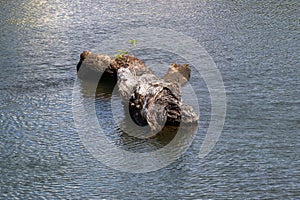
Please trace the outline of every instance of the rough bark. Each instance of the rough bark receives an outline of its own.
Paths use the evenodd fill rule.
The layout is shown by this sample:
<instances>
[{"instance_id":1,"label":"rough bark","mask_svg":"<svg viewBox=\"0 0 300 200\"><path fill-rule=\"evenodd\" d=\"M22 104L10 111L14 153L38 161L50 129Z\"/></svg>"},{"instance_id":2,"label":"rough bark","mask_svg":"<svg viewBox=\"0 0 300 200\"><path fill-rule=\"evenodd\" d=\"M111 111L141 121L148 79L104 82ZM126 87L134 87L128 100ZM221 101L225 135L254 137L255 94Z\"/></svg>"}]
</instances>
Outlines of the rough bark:
<instances>
[{"instance_id":1,"label":"rough bark","mask_svg":"<svg viewBox=\"0 0 300 200\"><path fill-rule=\"evenodd\" d=\"M81 54L77 69L78 75L81 79L88 80L92 80L101 76L117 81L119 91L125 106L129 106L129 113L134 122L141 126L149 125L154 132L160 130L166 125L175 126L179 126L180 123L197 123L199 116L194 112L192 107L183 103L181 97L181 85L185 84L189 79L191 70L187 64L182 65L174 63L170 67L166 75L161 79L155 76L149 68L140 60L134 56L124 55L120 58L112 58L106 55L95 54L88 51L86 51Z\"/></svg>"},{"instance_id":2,"label":"rough bark","mask_svg":"<svg viewBox=\"0 0 300 200\"><path fill-rule=\"evenodd\" d=\"M148 73L152 74L151 70L147 68L145 64L140 60L134 56L124 55L120 58L111 58L110 56L101 54L96 54L89 51L84 51L80 56L80 60L77 66L77 70L79 78L86 80L90 80L94 81L94 77L95 78L99 79L99 76L104 76L109 77L113 79L117 79L117 73L118 69L123 68L127 68L133 73L138 76Z\"/></svg>"}]
</instances>

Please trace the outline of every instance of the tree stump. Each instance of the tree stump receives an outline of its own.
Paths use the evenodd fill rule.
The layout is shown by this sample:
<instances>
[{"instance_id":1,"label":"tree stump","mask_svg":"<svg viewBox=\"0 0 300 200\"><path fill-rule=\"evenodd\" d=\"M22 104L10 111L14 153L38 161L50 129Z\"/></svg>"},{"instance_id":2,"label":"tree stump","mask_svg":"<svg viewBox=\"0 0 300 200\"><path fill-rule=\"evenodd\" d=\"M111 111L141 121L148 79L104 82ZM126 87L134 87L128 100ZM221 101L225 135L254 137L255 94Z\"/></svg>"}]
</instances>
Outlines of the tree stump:
<instances>
[{"instance_id":1,"label":"tree stump","mask_svg":"<svg viewBox=\"0 0 300 200\"><path fill-rule=\"evenodd\" d=\"M184 103L181 98L181 86L183 85L189 80L190 76L191 70L188 64L183 64L183 65L172 63L166 75L161 79L154 75L153 73L142 61L135 57L127 54L117 58L113 58L107 55L95 54L85 50L80 56L80 60L77 66L77 72L80 79L95 81L94 79L105 78L111 81L112 85L117 84L124 106L129 106L129 113L134 122L140 126L150 126L151 130L155 131L159 131L165 126L179 126L181 122L185 124L198 123L199 117L194 111L192 107Z\"/></svg>"}]
</instances>

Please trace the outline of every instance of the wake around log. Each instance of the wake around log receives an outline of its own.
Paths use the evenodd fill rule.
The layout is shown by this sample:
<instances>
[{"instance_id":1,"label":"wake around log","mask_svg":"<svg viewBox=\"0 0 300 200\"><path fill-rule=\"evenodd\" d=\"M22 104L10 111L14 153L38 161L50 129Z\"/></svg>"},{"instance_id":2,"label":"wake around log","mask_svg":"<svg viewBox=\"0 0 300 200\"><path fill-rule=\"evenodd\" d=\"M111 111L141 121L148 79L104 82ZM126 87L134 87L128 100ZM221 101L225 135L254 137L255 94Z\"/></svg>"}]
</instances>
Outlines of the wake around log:
<instances>
[{"instance_id":1,"label":"wake around log","mask_svg":"<svg viewBox=\"0 0 300 200\"><path fill-rule=\"evenodd\" d=\"M80 60L77 66L78 77L85 81L92 81L99 80L99 77L109 79L112 83L116 82L123 101L124 106L129 106L129 113L133 121L140 126L145 126L149 125L152 131L159 131L165 126L178 126L182 123L187 124L198 123L199 117L194 111L192 107L183 102L181 96L181 86L183 85L189 80L190 76L191 70L188 64L183 64L183 65L174 63L170 66L168 71L165 76L161 79L154 75L153 73L142 61L135 57L130 55L122 55L117 58L108 56L109 55L96 54L89 51L84 51L80 56Z\"/></svg>"}]
</instances>

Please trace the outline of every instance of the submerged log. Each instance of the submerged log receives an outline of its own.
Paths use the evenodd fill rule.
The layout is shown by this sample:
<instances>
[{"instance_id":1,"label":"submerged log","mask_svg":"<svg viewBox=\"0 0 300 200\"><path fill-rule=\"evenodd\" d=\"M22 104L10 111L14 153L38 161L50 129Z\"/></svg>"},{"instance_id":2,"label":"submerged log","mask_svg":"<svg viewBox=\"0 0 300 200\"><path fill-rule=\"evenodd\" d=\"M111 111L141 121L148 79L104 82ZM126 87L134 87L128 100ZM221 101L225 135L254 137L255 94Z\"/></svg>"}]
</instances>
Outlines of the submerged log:
<instances>
[{"instance_id":1,"label":"submerged log","mask_svg":"<svg viewBox=\"0 0 300 200\"><path fill-rule=\"evenodd\" d=\"M134 122L140 126L144 126L149 125L153 131L160 131L165 125L169 126L178 126L182 123L186 124L198 122L199 116L194 112L192 107L183 103L181 97L181 86L189 80L191 70L188 64L181 65L174 63L170 67L166 75L161 79L154 75L150 69L140 60L133 56L127 55L123 55L119 58L112 58L107 55L95 54L85 50L80 56L80 60L77 66L78 77L84 80L93 80L101 77L105 77L113 81L117 81L118 88L123 101L124 106L129 106L129 113Z\"/></svg>"},{"instance_id":2,"label":"submerged log","mask_svg":"<svg viewBox=\"0 0 300 200\"><path fill-rule=\"evenodd\" d=\"M119 58L111 58L110 56L101 54L96 54L89 51L84 51L80 56L80 60L77 66L77 71L79 78L86 80L90 80L94 81L94 77L95 78L99 79L102 75L112 79L117 79L117 73L118 69L123 68L127 68L136 75L139 76L146 73L152 73L150 69L148 69L144 63L136 57L127 55L123 55Z\"/></svg>"}]
</instances>

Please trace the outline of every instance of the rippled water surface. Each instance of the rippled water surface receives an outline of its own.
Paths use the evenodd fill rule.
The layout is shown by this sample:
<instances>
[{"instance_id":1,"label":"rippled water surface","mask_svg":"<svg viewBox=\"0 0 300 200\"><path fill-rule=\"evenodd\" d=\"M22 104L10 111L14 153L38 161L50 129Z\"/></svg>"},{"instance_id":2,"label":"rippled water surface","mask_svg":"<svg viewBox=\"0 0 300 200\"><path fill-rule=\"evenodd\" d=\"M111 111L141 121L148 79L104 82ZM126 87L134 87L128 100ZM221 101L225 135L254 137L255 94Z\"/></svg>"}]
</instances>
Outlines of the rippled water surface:
<instances>
[{"instance_id":1,"label":"rippled water surface","mask_svg":"<svg viewBox=\"0 0 300 200\"><path fill-rule=\"evenodd\" d=\"M39 199L43 197L53 199L95 199L99 198L116 199L181 199L185 198L200 199L256 199L260 198L281 199L300 199L300 111L299 6L298 0L280 1L176 1L94 1L88 0L68 1L7 1L1 0L0 31L1 72L0 123L0 199ZM101 42L122 31L140 27L155 27L172 29L195 39L211 55L222 75L227 95L227 112L225 125L219 141L210 154L203 159L198 158L198 153L209 123L211 106L208 89L198 73L192 74L191 82L198 98L201 117L198 130L192 144L182 156L170 165L157 171L139 174L120 172L107 167L92 156L81 140L75 127L72 111L72 91L76 76L75 68L81 52L88 49L102 54ZM105 111L107 102L111 97L98 95L95 101L98 119L106 125L106 134L112 142L124 149L141 152L159 148L164 145L165 141L151 141L135 140L127 136L123 136L115 124L110 125L112 116ZM186 62L179 56L167 51L162 52L150 48L134 52L147 63L157 63ZM87 99L93 97L88 92L81 95ZM165 73L155 71L160 76Z\"/></svg>"}]
</instances>

